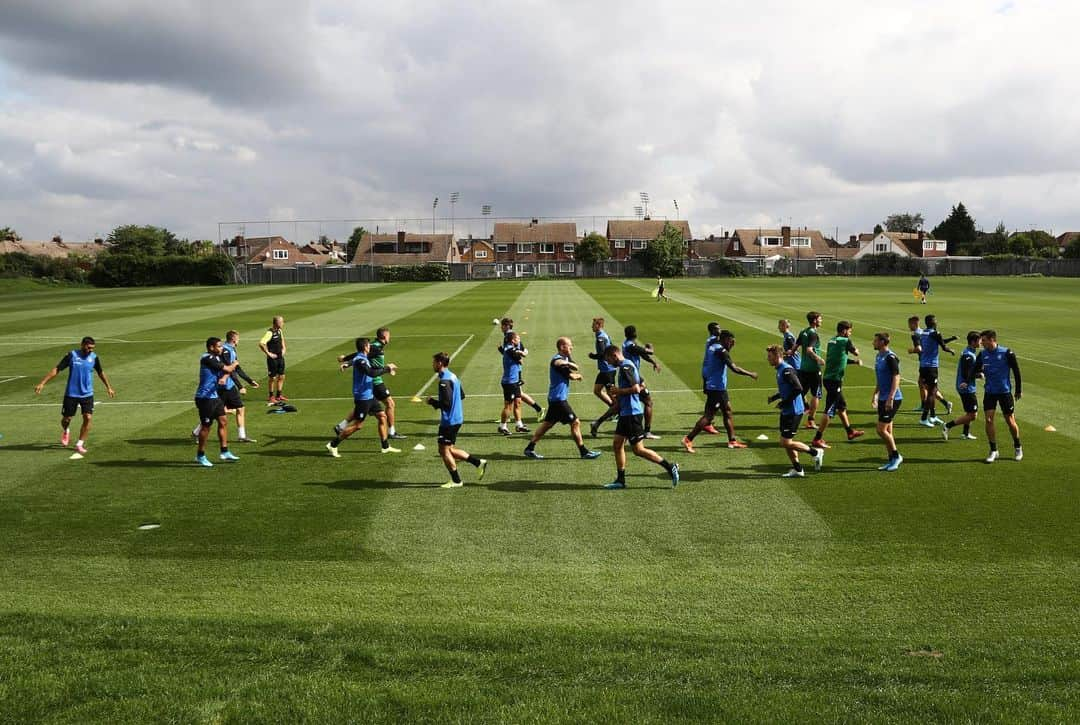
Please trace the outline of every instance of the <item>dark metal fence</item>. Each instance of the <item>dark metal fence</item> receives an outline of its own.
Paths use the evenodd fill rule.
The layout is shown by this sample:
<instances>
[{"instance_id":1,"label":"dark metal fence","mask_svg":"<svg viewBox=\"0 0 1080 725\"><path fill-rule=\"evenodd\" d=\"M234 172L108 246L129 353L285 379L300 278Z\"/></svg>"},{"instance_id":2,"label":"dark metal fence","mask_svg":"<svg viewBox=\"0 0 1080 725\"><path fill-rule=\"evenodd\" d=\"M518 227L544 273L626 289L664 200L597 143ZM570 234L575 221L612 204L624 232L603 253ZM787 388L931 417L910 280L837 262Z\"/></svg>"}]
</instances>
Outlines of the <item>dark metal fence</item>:
<instances>
[{"instance_id":1,"label":"dark metal fence","mask_svg":"<svg viewBox=\"0 0 1080 725\"><path fill-rule=\"evenodd\" d=\"M1080 277L1080 259L992 259L955 257L930 259L905 259L903 267L891 273L882 271L868 258L843 260L785 259L770 261L758 258L734 258L750 276L856 276L878 275L907 276L922 273L932 276L951 275L1010 276L1031 275ZM450 279L455 281L501 279L524 279L542 277L577 278L611 278L648 276L639 260L609 260L594 265L574 264L572 271L549 264L449 264ZM259 263L237 266L237 282L254 284L375 282L382 280L382 266L350 265L279 267L266 267ZM716 260L686 260L683 273L689 277L725 276L726 272Z\"/></svg>"}]
</instances>

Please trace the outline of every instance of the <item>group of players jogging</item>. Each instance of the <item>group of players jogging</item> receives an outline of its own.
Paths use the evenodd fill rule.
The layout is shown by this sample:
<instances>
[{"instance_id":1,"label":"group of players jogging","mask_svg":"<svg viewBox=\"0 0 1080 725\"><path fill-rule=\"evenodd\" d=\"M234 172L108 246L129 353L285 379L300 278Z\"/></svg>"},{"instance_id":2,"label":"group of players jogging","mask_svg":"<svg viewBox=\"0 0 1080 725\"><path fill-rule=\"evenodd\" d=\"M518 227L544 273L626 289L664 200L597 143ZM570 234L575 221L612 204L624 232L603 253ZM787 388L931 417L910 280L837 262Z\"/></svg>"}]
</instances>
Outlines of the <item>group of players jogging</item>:
<instances>
[{"instance_id":1,"label":"group of players jogging","mask_svg":"<svg viewBox=\"0 0 1080 725\"><path fill-rule=\"evenodd\" d=\"M820 332L824 316L814 310L806 314L807 326L796 336L785 318L777 323L782 342L766 347L766 358L775 371L777 392L767 399L779 408L780 443L792 465L783 477L804 477L799 453L810 455L815 469L820 471L828 445L824 437L834 417L839 419L850 442L865 434L851 425L843 389L847 364L863 365L852 339L853 324L845 319L836 323L836 335L823 342ZM998 344L995 330L970 331L958 360L954 385L964 414L950 421L936 417L939 401L950 415L953 407L938 388L939 353L957 354L938 330L935 315L910 317L911 346L908 351L919 359L920 426L938 428L946 441L958 426L964 439L975 439L970 427L979 414L978 381L983 380L989 464L999 458L994 417L999 407L1014 441L1014 460L1022 460L1023 452L1014 411L1022 392L1019 366L1014 351ZM593 318L594 350L587 355L597 366L592 393L604 404L604 412L588 425L593 439L607 420L616 419L612 444L617 477L604 488L626 488L626 446L637 456L661 466L674 488L679 482L679 466L646 446L645 441L660 438L652 431L653 399L640 369L644 363L661 372L651 344L640 344L635 326L625 326L622 345L613 344L602 317ZM540 461L537 443L556 425L567 424L581 459L592 460L602 455L585 445L580 421L569 401L570 383L583 380L569 337L559 337L548 367L547 409L523 391L522 368L528 353L510 318L500 320L503 404L497 432L510 437L509 420L514 418L514 433L532 433L522 455ZM216 421L221 461L239 460L228 446L228 414L236 414L239 441L255 442L247 436L242 394L260 385L240 367L237 350L239 334L231 329L224 340L211 336L200 359L195 403L200 421L191 434L198 441L197 464L212 467L205 451L211 428ZM391 330L382 326L373 338L356 338L354 352L337 356L342 370L353 368L353 411L334 426L334 437L325 445L331 456L340 457L338 446L374 415L382 453L399 453L390 440L406 438L395 429L395 402L382 376L397 374L397 366L384 360ZM702 414L681 442L687 453L696 454L695 439L700 433L719 434L712 421L720 413L730 449L747 448L736 436L727 378L728 371L757 380L757 373L737 366L730 355L736 343L735 334L710 321L701 369L705 405ZM431 358L439 393L425 401L439 412L438 448L451 479L443 488L463 486L456 462L469 462L483 478L488 462L457 447L465 396L460 380L450 370L450 356L441 351ZM116 395L97 358L94 339L86 337L44 377L34 390L39 394L47 382L67 368L70 372L62 410L62 445L68 446L70 420L81 408L83 423L73 458L82 458L93 412L93 373ZM890 333L882 331L873 335L875 387L870 405L877 410L877 431L889 456L879 470L895 472L903 461L893 433L893 422L902 405L900 358L891 348ZM258 344L266 359L270 393L267 405L288 407L284 393L285 355L284 318L276 317ZM521 416L522 403L532 406L540 423L533 432L526 426ZM815 435L809 444L795 440L804 416ZM824 396L821 417L814 419Z\"/></svg>"}]
</instances>

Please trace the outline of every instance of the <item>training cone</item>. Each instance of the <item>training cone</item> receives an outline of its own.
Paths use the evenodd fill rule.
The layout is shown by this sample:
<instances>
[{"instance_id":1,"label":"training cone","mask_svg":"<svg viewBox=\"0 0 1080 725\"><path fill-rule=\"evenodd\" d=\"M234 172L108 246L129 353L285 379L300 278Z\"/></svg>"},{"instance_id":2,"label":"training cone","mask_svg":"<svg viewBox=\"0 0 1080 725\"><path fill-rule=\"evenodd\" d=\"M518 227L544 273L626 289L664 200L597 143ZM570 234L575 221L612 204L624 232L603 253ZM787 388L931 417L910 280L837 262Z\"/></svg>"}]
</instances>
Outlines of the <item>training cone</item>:
<instances>
[{"instance_id":1,"label":"training cone","mask_svg":"<svg viewBox=\"0 0 1080 725\"><path fill-rule=\"evenodd\" d=\"M764 434L760 434L757 436L757 440L768 440L768 436Z\"/></svg>"},{"instance_id":2,"label":"training cone","mask_svg":"<svg viewBox=\"0 0 1080 725\"><path fill-rule=\"evenodd\" d=\"M422 402L421 398L418 396L414 396L411 398L411 402L416 403Z\"/></svg>"},{"instance_id":3,"label":"training cone","mask_svg":"<svg viewBox=\"0 0 1080 725\"><path fill-rule=\"evenodd\" d=\"M420 451L426 450L425 446L421 443L417 443L413 448L413 450Z\"/></svg>"},{"instance_id":4,"label":"training cone","mask_svg":"<svg viewBox=\"0 0 1080 725\"><path fill-rule=\"evenodd\" d=\"M1047 425L1044 429L1044 431L1049 432L1056 432L1057 429L1052 425Z\"/></svg>"}]
</instances>

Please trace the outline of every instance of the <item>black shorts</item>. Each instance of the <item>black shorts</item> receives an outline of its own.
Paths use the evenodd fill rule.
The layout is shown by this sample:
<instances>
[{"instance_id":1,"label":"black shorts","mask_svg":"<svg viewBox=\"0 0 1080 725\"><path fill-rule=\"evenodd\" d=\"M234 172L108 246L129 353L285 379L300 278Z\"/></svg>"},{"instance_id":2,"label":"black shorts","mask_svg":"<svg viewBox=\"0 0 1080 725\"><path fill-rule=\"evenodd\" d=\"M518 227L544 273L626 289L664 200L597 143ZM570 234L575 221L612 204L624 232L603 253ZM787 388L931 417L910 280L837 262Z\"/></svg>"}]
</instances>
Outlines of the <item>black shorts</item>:
<instances>
[{"instance_id":1,"label":"black shorts","mask_svg":"<svg viewBox=\"0 0 1080 725\"><path fill-rule=\"evenodd\" d=\"M511 402L522 397L521 384L519 381L514 383L502 383L502 389L504 398L504 402Z\"/></svg>"},{"instance_id":2,"label":"black shorts","mask_svg":"<svg viewBox=\"0 0 1080 725\"><path fill-rule=\"evenodd\" d=\"M80 407L83 415L92 415L94 406L94 397L90 396L80 398L64 396L62 406L62 417L73 417Z\"/></svg>"},{"instance_id":3,"label":"black shorts","mask_svg":"<svg viewBox=\"0 0 1080 725\"><path fill-rule=\"evenodd\" d=\"M373 384L373 392L375 399L381 402L386 400L391 397L391 394L384 382Z\"/></svg>"},{"instance_id":4,"label":"black shorts","mask_svg":"<svg viewBox=\"0 0 1080 725\"><path fill-rule=\"evenodd\" d=\"M373 415L382 412L383 408L379 401L373 399L360 400L354 399L353 419L357 421L364 421L369 415Z\"/></svg>"},{"instance_id":5,"label":"black shorts","mask_svg":"<svg viewBox=\"0 0 1080 725\"><path fill-rule=\"evenodd\" d=\"M919 367L919 381L929 387L937 386L939 373L938 367Z\"/></svg>"},{"instance_id":6,"label":"black shorts","mask_svg":"<svg viewBox=\"0 0 1080 725\"><path fill-rule=\"evenodd\" d=\"M285 374L285 360L283 355L280 355L276 358L266 358L268 377L277 377Z\"/></svg>"},{"instance_id":7,"label":"black shorts","mask_svg":"<svg viewBox=\"0 0 1080 725\"><path fill-rule=\"evenodd\" d=\"M803 390L803 396L811 395L816 398L822 398L822 387L821 383L822 377L820 371L805 371L801 370L796 373Z\"/></svg>"},{"instance_id":8,"label":"black shorts","mask_svg":"<svg viewBox=\"0 0 1080 725\"><path fill-rule=\"evenodd\" d=\"M960 397L962 408L965 413L976 413L979 408L976 394L970 393L960 393Z\"/></svg>"},{"instance_id":9,"label":"black shorts","mask_svg":"<svg viewBox=\"0 0 1080 725\"><path fill-rule=\"evenodd\" d=\"M787 414L781 413L779 419L779 434L782 439L794 439L797 435L802 418L802 414Z\"/></svg>"},{"instance_id":10,"label":"black shorts","mask_svg":"<svg viewBox=\"0 0 1080 725\"><path fill-rule=\"evenodd\" d=\"M204 425L208 425L226 415L224 403L221 398L196 398L195 400L200 422Z\"/></svg>"},{"instance_id":11,"label":"black shorts","mask_svg":"<svg viewBox=\"0 0 1080 725\"><path fill-rule=\"evenodd\" d=\"M728 391L724 390L706 390L706 400L703 415L710 419L718 412L726 411L730 405Z\"/></svg>"},{"instance_id":12,"label":"black shorts","mask_svg":"<svg viewBox=\"0 0 1080 725\"><path fill-rule=\"evenodd\" d=\"M224 405L227 409L235 410L245 407L239 392L239 389L235 387L231 388L224 388L218 387L218 396L223 401Z\"/></svg>"},{"instance_id":13,"label":"black shorts","mask_svg":"<svg viewBox=\"0 0 1080 725\"><path fill-rule=\"evenodd\" d=\"M842 392L842 381L824 379L823 384L826 393L825 400L825 411L828 416L832 417L838 413L847 410L846 401Z\"/></svg>"},{"instance_id":14,"label":"black shorts","mask_svg":"<svg viewBox=\"0 0 1080 725\"><path fill-rule=\"evenodd\" d=\"M645 438L643 418L643 414L636 415L620 415L615 429L615 435L620 436L627 440L632 446Z\"/></svg>"},{"instance_id":15,"label":"black shorts","mask_svg":"<svg viewBox=\"0 0 1080 725\"><path fill-rule=\"evenodd\" d=\"M605 371L599 371L594 381L594 385L601 385L607 388L613 387L615 383L615 371L603 372Z\"/></svg>"},{"instance_id":16,"label":"black shorts","mask_svg":"<svg viewBox=\"0 0 1080 725\"><path fill-rule=\"evenodd\" d=\"M560 423L569 424L573 423L577 418L568 401L564 400L553 401L549 400L547 410L544 417L544 421L552 424L556 424Z\"/></svg>"},{"instance_id":17,"label":"black shorts","mask_svg":"<svg viewBox=\"0 0 1080 725\"><path fill-rule=\"evenodd\" d=\"M1014 413L1015 403L1012 393L998 393L998 394L986 392L983 397L983 407L988 412L992 411L1000 405L1001 410L1004 415L1011 415Z\"/></svg>"},{"instance_id":18,"label":"black shorts","mask_svg":"<svg viewBox=\"0 0 1080 725\"><path fill-rule=\"evenodd\" d=\"M903 400L894 400L892 410L888 412L885 408L885 401L879 399L878 408L878 422L884 423L888 423L892 422L901 407Z\"/></svg>"},{"instance_id":19,"label":"black shorts","mask_svg":"<svg viewBox=\"0 0 1080 725\"><path fill-rule=\"evenodd\" d=\"M438 436L437 440L440 445L454 445L459 431L461 427L461 423L454 425L440 425L438 431Z\"/></svg>"}]
</instances>

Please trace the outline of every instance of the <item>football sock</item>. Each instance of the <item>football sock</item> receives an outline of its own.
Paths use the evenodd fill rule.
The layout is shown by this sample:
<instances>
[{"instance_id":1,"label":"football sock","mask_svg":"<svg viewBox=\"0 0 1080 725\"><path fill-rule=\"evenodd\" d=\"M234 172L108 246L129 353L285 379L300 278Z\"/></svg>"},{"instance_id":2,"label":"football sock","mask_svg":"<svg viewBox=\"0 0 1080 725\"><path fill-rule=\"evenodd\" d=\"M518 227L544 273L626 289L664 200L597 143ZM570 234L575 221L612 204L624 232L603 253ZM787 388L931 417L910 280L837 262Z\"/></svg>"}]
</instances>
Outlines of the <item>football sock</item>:
<instances>
[{"instance_id":1,"label":"football sock","mask_svg":"<svg viewBox=\"0 0 1080 725\"><path fill-rule=\"evenodd\" d=\"M389 447L389 443L388 439L381 439L380 444L381 442L381 448L385 449Z\"/></svg>"},{"instance_id":2,"label":"football sock","mask_svg":"<svg viewBox=\"0 0 1080 725\"><path fill-rule=\"evenodd\" d=\"M542 410L542 406L541 406L534 401L532 405L533 409L537 412L539 412Z\"/></svg>"},{"instance_id":3,"label":"football sock","mask_svg":"<svg viewBox=\"0 0 1080 725\"><path fill-rule=\"evenodd\" d=\"M808 453L812 456L810 457L816 458L823 453L822 452L821 450L816 448L811 448L810 452Z\"/></svg>"},{"instance_id":4,"label":"football sock","mask_svg":"<svg viewBox=\"0 0 1080 725\"><path fill-rule=\"evenodd\" d=\"M845 428L846 433L850 434L853 430L853 427L849 424L844 426Z\"/></svg>"},{"instance_id":5,"label":"football sock","mask_svg":"<svg viewBox=\"0 0 1080 725\"><path fill-rule=\"evenodd\" d=\"M201 425L202 424L198 425L193 429L192 434L193 436L197 436L199 433L201 429Z\"/></svg>"},{"instance_id":6,"label":"football sock","mask_svg":"<svg viewBox=\"0 0 1080 725\"><path fill-rule=\"evenodd\" d=\"M1014 438L1014 447L1016 448L1020 448L1021 446L1021 442L1019 438ZM80 440L80 444L82 443Z\"/></svg>"},{"instance_id":7,"label":"football sock","mask_svg":"<svg viewBox=\"0 0 1080 725\"><path fill-rule=\"evenodd\" d=\"M229 452L228 446L223 446L225 447L221 447L220 451L223 455L224 454Z\"/></svg>"},{"instance_id":8,"label":"football sock","mask_svg":"<svg viewBox=\"0 0 1080 725\"><path fill-rule=\"evenodd\" d=\"M455 483L461 483L461 478L459 472L455 469L450 471L452 481Z\"/></svg>"},{"instance_id":9,"label":"football sock","mask_svg":"<svg viewBox=\"0 0 1080 725\"><path fill-rule=\"evenodd\" d=\"M396 430L395 426L390 426L388 432L390 436L396 435Z\"/></svg>"},{"instance_id":10,"label":"football sock","mask_svg":"<svg viewBox=\"0 0 1080 725\"><path fill-rule=\"evenodd\" d=\"M945 424L946 429L950 429L956 426L956 425L955 421L950 421ZM965 426L965 433L967 433L967 426Z\"/></svg>"},{"instance_id":11,"label":"football sock","mask_svg":"<svg viewBox=\"0 0 1080 725\"><path fill-rule=\"evenodd\" d=\"M466 461L475 467L479 467L481 464L481 459L473 455L469 455Z\"/></svg>"},{"instance_id":12,"label":"football sock","mask_svg":"<svg viewBox=\"0 0 1080 725\"><path fill-rule=\"evenodd\" d=\"M534 449L535 445L536 444L532 441L531 441L527 444L526 449L527 451L531 451Z\"/></svg>"},{"instance_id":13,"label":"football sock","mask_svg":"<svg viewBox=\"0 0 1080 725\"><path fill-rule=\"evenodd\" d=\"M246 438L246 427L242 426L241 426L239 427L238 428L238 434L241 439Z\"/></svg>"},{"instance_id":14,"label":"football sock","mask_svg":"<svg viewBox=\"0 0 1080 725\"><path fill-rule=\"evenodd\" d=\"M347 427L348 425L348 419L344 419L338 423L337 426L338 428L343 429Z\"/></svg>"},{"instance_id":15,"label":"football sock","mask_svg":"<svg viewBox=\"0 0 1080 725\"><path fill-rule=\"evenodd\" d=\"M968 424L964 424L963 429L963 433L965 436L970 434L970 425Z\"/></svg>"},{"instance_id":16,"label":"football sock","mask_svg":"<svg viewBox=\"0 0 1080 725\"><path fill-rule=\"evenodd\" d=\"M524 427L524 423L521 419L517 419L515 422L516 427Z\"/></svg>"},{"instance_id":17,"label":"football sock","mask_svg":"<svg viewBox=\"0 0 1080 725\"><path fill-rule=\"evenodd\" d=\"M338 447L341 441L341 438L337 437L330 441L330 443L331 447L336 448Z\"/></svg>"},{"instance_id":18,"label":"football sock","mask_svg":"<svg viewBox=\"0 0 1080 725\"><path fill-rule=\"evenodd\" d=\"M665 459L662 459L659 463L669 474L672 469L672 464Z\"/></svg>"},{"instance_id":19,"label":"football sock","mask_svg":"<svg viewBox=\"0 0 1080 725\"><path fill-rule=\"evenodd\" d=\"M583 444L579 445L578 446L579 454L583 456L584 455L589 452L589 449ZM1019 443L1017 443L1017 446L1019 446Z\"/></svg>"},{"instance_id":20,"label":"football sock","mask_svg":"<svg viewBox=\"0 0 1080 725\"><path fill-rule=\"evenodd\" d=\"M621 483L625 483L626 473L625 469L617 469L617 480Z\"/></svg>"},{"instance_id":21,"label":"football sock","mask_svg":"<svg viewBox=\"0 0 1080 725\"><path fill-rule=\"evenodd\" d=\"M85 445L85 441L83 439L79 439L76 443L77 448ZM1019 445L1019 443L1016 444Z\"/></svg>"},{"instance_id":22,"label":"football sock","mask_svg":"<svg viewBox=\"0 0 1080 725\"><path fill-rule=\"evenodd\" d=\"M997 450L997 446L996 441L989 441L989 447L991 452L995 451Z\"/></svg>"},{"instance_id":23,"label":"football sock","mask_svg":"<svg viewBox=\"0 0 1080 725\"><path fill-rule=\"evenodd\" d=\"M814 441L818 441L822 440L823 436L823 433L820 427L815 431L815 434L813 438Z\"/></svg>"},{"instance_id":24,"label":"football sock","mask_svg":"<svg viewBox=\"0 0 1080 725\"><path fill-rule=\"evenodd\" d=\"M796 461L792 463L793 470L801 472L803 469L802 464L798 461Z\"/></svg>"}]
</instances>

